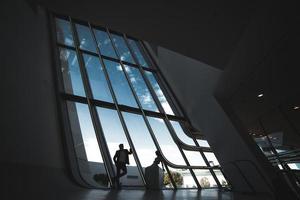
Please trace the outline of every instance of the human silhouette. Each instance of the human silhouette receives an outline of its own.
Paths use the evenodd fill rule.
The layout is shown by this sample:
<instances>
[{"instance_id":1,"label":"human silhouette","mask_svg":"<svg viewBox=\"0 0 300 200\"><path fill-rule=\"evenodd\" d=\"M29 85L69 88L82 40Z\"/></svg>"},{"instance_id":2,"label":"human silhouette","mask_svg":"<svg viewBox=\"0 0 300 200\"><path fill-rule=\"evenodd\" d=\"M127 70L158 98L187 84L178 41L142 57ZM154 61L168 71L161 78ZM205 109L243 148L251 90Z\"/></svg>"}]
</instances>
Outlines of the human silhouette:
<instances>
[{"instance_id":1,"label":"human silhouette","mask_svg":"<svg viewBox=\"0 0 300 200\"><path fill-rule=\"evenodd\" d=\"M164 161L162 156L159 151L156 151L155 153L157 157L155 159L152 164L145 169L145 177L147 184L147 189L161 189L163 184L163 179L164 165ZM163 164L162 165L162 171L159 167L159 163Z\"/></svg>"},{"instance_id":2,"label":"human silhouette","mask_svg":"<svg viewBox=\"0 0 300 200\"><path fill-rule=\"evenodd\" d=\"M124 149L124 145L122 144L119 145L119 150L117 150L113 158L114 161L117 169L117 174L115 178L114 177L114 181L116 181L117 186L120 187L120 180L119 182L120 177L121 177L127 174L127 169L126 164L129 164L129 154L132 154L132 150L130 148L129 152L127 149ZM121 171L122 169L122 173Z\"/></svg>"},{"instance_id":3,"label":"human silhouette","mask_svg":"<svg viewBox=\"0 0 300 200\"><path fill-rule=\"evenodd\" d=\"M155 159L153 163L153 165L158 165L160 162L162 164L162 168L164 172L164 165L163 158L160 152L158 151L155 152L155 153L157 157Z\"/></svg>"}]
</instances>

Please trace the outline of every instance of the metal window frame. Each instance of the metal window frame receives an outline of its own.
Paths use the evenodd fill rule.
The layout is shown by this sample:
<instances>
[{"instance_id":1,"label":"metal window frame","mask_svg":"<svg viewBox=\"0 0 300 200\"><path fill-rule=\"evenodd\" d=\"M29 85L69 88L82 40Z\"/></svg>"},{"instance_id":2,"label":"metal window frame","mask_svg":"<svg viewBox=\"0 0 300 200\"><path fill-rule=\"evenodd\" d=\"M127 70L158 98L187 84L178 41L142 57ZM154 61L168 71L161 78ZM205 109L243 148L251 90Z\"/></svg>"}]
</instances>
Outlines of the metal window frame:
<instances>
[{"instance_id":1,"label":"metal window frame","mask_svg":"<svg viewBox=\"0 0 300 200\"><path fill-rule=\"evenodd\" d=\"M111 31L106 27L102 27L68 17L54 13L50 13L49 17L51 21L51 27L55 27L55 18L67 19L70 23L73 35L74 47L69 46L56 42L56 39L52 39L56 50L60 47L76 51L81 73L82 79L86 93L86 97L82 97L71 94L63 93L61 73L57 70L59 94L61 101L66 101L79 102L88 104L95 131L100 150L110 183L112 186L112 175L114 175L114 171L107 145L96 108L96 106L109 108L117 111L121 123L129 144L132 149L135 160L145 187L147 185L144 177L143 170L138 157L125 122L121 112L127 112L136 113L142 116L155 145L158 151L160 151L164 158L166 168L174 188L178 189L167 166L178 168L189 169L192 176L199 189L202 189L192 169L208 169L215 180L219 188L221 187L213 169L218 169L224 174L220 166L210 166L203 152L211 152L210 148L200 147L193 135L190 135L195 142L195 146L185 144L178 137L169 120L182 121L189 121L178 100L164 78L151 54L145 45L142 41L127 35L113 31L113 33L122 36L131 54L131 56L136 64L126 62L121 60L119 54L111 37ZM105 77L110 91L113 98L113 103L106 102L98 100L92 98L92 93L84 63L82 56L83 53L98 57L102 65ZM104 63L103 59L114 61L120 63L131 90L138 105L138 109L118 104L117 100ZM186 164L185 166L177 165L170 162L163 155L154 133L148 120L147 116L162 118L168 129L174 141L181 153ZM152 111L144 110L134 89L126 71L124 65L137 68L140 72L151 94L154 101L160 112L158 113ZM79 44L78 37L74 22L79 23L88 27L91 33L92 37L97 53L80 49ZM99 29L107 33L111 41L112 46L118 58L118 59L102 55L96 39L94 29ZM152 72L155 78L158 83L175 115L174 116L166 114L159 100L154 91L150 82L143 71L148 71ZM190 166L190 165L182 149L200 152L207 166ZM144 52L141 52L144 57L150 66L146 68L140 65L128 42L128 38L132 39L139 43ZM59 68L57 50L55 54L56 65L55 69ZM51 34L56 36L56 33L53 29ZM63 111L67 108L61 106ZM63 121L65 122L66 115Z\"/></svg>"}]
</instances>

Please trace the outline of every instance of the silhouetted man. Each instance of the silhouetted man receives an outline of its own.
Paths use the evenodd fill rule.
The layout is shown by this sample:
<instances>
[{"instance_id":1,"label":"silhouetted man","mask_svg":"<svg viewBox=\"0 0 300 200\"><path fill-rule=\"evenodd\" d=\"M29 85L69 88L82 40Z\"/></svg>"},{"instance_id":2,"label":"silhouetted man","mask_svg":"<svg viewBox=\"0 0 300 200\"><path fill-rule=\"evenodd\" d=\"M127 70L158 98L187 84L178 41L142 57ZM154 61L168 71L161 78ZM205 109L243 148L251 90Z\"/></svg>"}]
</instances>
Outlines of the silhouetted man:
<instances>
[{"instance_id":1,"label":"silhouetted man","mask_svg":"<svg viewBox=\"0 0 300 200\"><path fill-rule=\"evenodd\" d=\"M129 164L129 154L132 154L132 150L130 148L129 152L127 149L124 149L124 145L122 144L119 145L119 150L117 150L113 158L114 161L117 169L117 174L114 180L117 181L117 186L120 186L119 180L120 178L121 177L127 174L127 169L126 164ZM121 172L122 169L122 174Z\"/></svg>"}]
</instances>

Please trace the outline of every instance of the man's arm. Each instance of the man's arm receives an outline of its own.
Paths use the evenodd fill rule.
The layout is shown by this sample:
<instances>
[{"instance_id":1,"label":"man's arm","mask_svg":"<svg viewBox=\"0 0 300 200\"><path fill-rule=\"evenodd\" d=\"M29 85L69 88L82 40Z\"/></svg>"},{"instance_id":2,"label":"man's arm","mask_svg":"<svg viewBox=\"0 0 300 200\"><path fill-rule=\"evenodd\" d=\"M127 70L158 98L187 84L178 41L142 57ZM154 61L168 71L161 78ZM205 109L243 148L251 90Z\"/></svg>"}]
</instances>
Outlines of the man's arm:
<instances>
[{"instance_id":1,"label":"man's arm","mask_svg":"<svg viewBox=\"0 0 300 200\"><path fill-rule=\"evenodd\" d=\"M113 158L113 159L116 164L118 156L118 151L117 150Z\"/></svg>"},{"instance_id":2,"label":"man's arm","mask_svg":"<svg viewBox=\"0 0 300 200\"><path fill-rule=\"evenodd\" d=\"M128 152L128 154L132 154L133 153L131 147Z\"/></svg>"}]
</instances>

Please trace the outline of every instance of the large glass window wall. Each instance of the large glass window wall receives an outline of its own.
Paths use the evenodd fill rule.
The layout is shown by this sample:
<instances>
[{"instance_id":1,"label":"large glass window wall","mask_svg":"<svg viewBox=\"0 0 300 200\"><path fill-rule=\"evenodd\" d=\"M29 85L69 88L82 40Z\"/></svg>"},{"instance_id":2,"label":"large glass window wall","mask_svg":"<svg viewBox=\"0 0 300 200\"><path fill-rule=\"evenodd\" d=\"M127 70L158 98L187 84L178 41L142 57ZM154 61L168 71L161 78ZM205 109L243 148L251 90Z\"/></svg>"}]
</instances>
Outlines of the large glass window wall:
<instances>
[{"instance_id":1,"label":"large glass window wall","mask_svg":"<svg viewBox=\"0 0 300 200\"><path fill-rule=\"evenodd\" d=\"M148 172L157 156L156 151L161 154L160 163L158 167L158 175L160 188L186 188L221 187L227 182L223 175L221 167L206 140L197 140L185 125L188 119L176 113L183 113L178 108L176 99L166 92L171 88L166 88L163 79L143 42L127 35L114 32L104 27L96 26L87 22L80 21L64 16L54 16L53 21L55 29L56 47L56 55L58 55L57 77L60 84L59 90L62 101L62 113L68 123L64 125L72 137L72 147L75 151L80 176L88 185L96 187L112 187L116 169L113 157L119 148L119 144L123 144L125 149L131 150L126 176L121 178L122 185L130 187L144 187L149 185Z\"/></svg>"}]
</instances>

